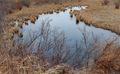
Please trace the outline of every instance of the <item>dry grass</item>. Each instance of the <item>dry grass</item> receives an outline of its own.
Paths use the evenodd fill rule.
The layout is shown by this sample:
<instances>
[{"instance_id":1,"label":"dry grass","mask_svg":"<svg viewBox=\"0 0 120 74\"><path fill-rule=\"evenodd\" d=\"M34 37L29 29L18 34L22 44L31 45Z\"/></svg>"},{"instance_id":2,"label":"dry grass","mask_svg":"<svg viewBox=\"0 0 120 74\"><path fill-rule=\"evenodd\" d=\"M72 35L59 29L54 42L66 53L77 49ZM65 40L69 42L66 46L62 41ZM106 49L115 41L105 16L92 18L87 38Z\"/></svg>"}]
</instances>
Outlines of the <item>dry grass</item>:
<instances>
[{"instance_id":1,"label":"dry grass","mask_svg":"<svg viewBox=\"0 0 120 74\"><path fill-rule=\"evenodd\" d=\"M13 12L15 13L9 14L6 16L5 17L6 26L7 26L5 30L6 31L7 31L9 27L10 30L11 26L12 26L16 25L14 23L14 21L18 20L19 24L22 25L20 24L27 22L25 21L30 20L34 23L38 16L39 15L43 13L46 13L53 12L53 9L55 11L60 10L64 10L64 7L69 6L79 5L81 3L74 1L76 2L72 1L74 2L66 2L62 4L55 4L53 3L47 4L40 6L32 6L29 8L24 7L21 11L16 10L16 11Z\"/></svg>"},{"instance_id":2,"label":"dry grass","mask_svg":"<svg viewBox=\"0 0 120 74\"><path fill-rule=\"evenodd\" d=\"M11 41L8 37L7 38L8 34L6 31L6 35L3 36L2 41L0 37L0 41L0 63L0 73L3 74L52 74L50 73L55 74L120 74L120 48L111 48L111 45L113 44L108 44L105 48L103 52L99 58L97 59L94 67L92 67L92 70L89 70L89 68L84 68L76 70L70 66L63 64L62 65L60 64L51 68L50 64L45 60L42 59L42 60L38 57L34 55L30 54L22 53L25 52L22 47L18 48L14 48ZM112 5L105 6L101 6L101 1L99 0L83 0L85 1L80 4L86 5L90 6L89 7L87 10L81 11L75 11L74 13L77 17L77 18L82 20L89 24L92 24L98 27L103 27L101 28L109 29L119 34L120 32L120 24L119 26L120 21L119 20L120 10L116 10ZM65 6L74 5L78 5L79 3L74 2L70 3L69 2L61 5L52 4L48 5L39 6L35 6L28 8L24 7L21 11L14 11L16 12L8 15L7 15L5 20L7 25L6 30L7 32L9 27L10 29L11 27L14 23L13 24L13 20L19 20L19 22L24 22L24 21L29 19L34 21L38 15L44 12L48 12L54 10L60 9L62 10ZM16 54L16 51L20 51L18 52ZM9 23L11 23L12 24L7 24ZM28 12L29 11L31 12ZM13 30L12 31L13 33Z\"/></svg>"},{"instance_id":3,"label":"dry grass","mask_svg":"<svg viewBox=\"0 0 120 74\"><path fill-rule=\"evenodd\" d=\"M119 74L120 72L120 47L119 46L115 47L113 47L113 45L114 41L113 41L109 43L105 46L105 47L102 54L101 53L101 57L100 55L98 59L96 59L96 61L95 65L94 70L97 70L95 72L98 74Z\"/></svg>"},{"instance_id":4,"label":"dry grass","mask_svg":"<svg viewBox=\"0 0 120 74\"><path fill-rule=\"evenodd\" d=\"M104 6L101 4L101 0L83 0L81 3L81 5L86 5L89 7L85 10L81 11L74 11L73 14L75 14L77 18L78 19L86 22L87 23L95 26L98 27L110 30L119 34L120 34L120 19L119 21L120 17L119 18L120 14L120 9L115 9L114 7L114 3L110 1L110 2L109 4Z\"/></svg>"}]
</instances>

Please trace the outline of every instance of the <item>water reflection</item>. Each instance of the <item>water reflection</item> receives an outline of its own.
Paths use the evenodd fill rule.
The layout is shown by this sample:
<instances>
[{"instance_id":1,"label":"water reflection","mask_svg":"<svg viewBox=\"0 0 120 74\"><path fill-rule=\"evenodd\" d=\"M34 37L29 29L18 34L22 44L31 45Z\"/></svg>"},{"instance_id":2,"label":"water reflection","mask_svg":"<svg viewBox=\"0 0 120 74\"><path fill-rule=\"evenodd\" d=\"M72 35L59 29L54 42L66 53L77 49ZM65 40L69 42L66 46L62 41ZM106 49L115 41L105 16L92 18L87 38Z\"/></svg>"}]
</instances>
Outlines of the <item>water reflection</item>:
<instances>
[{"instance_id":1,"label":"water reflection","mask_svg":"<svg viewBox=\"0 0 120 74\"><path fill-rule=\"evenodd\" d=\"M114 39L117 38L116 42L119 46L120 42L120 37L114 33L113 33L109 31L98 28L96 28L92 26L88 26L83 22L76 21L76 18L73 14L72 16L68 13L72 10L81 10L82 8L85 9L85 7L68 7L66 11L64 12L62 11L58 13L59 12L54 12L49 14L45 14L39 15L38 19L36 20L35 24L31 23L31 21L28 21L28 25L24 25L22 30L23 36L22 38L16 37L16 39L14 40L18 41L23 44L30 49L35 52L42 51L40 54L43 52L44 52L44 56L45 54L47 58L52 61L52 60L56 58L49 58L51 57L55 57L56 55L56 54L60 56L62 61L60 62L66 62L71 64L75 64L76 62L77 66L80 61L82 65L83 64L89 62L88 61L88 57L86 56L90 56L90 58L97 58L99 54L105 46L108 43L106 42ZM77 55L77 60L76 58ZM94 52L93 50L94 48ZM87 59L87 62L86 61Z\"/></svg>"}]
</instances>

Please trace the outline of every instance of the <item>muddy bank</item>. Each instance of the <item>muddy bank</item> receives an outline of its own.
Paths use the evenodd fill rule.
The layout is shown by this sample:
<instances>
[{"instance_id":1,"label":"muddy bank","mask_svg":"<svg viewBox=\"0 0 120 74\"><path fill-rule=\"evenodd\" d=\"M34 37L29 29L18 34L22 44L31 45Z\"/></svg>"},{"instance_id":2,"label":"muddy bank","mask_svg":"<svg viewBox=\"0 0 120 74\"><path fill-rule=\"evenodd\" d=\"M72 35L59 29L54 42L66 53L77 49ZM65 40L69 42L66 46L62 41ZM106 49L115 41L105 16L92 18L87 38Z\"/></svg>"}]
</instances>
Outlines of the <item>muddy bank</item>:
<instances>
[{"instance_id":1,"label":"muddy bank","mask_svg":"<svg viewBox=\"0 0 120 74\"><path fill-rule=\"evenodd\" d=\"M115 9L113 4L112 3L107 6L102 6L101 4L101 0L86 0L83 2L81 2L81 5L87 5L88 7L86 10L82 11L75 11L72 13L70 14L74 14L77 18L77 20L86 22L87 24L95 26L101 28L105 29L110 30L118 34L120 34L120 19L119 21L120 17L120 9Z\"/></svg>"}]
</instances>

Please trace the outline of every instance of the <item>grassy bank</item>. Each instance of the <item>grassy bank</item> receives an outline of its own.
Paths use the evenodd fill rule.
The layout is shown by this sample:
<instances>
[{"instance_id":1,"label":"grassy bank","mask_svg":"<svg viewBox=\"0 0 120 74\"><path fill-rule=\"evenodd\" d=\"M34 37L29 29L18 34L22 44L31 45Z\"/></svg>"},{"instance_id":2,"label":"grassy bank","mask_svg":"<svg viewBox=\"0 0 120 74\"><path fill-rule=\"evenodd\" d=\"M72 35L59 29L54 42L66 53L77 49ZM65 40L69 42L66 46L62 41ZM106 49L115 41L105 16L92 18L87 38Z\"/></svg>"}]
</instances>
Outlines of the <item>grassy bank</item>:
<instances>
[{"instance_id":1,"label":"grassy bank","mask_svg":"<svg viewBox=\"0 0 120 74\"><path fill-rule=\"evenodd\" d=\"M120 14L120 9L115 9L114 7L114 3L111 2L107 5L102 5L102 4L101 0L82 0L79 2L74 1L72 2L66 2L62 4L47 4L40 6L32 6L28 8L24 7L21 11L16 11L13 13L6 16L6 20L9 24L10 22L10 25L13 25L12 20L20 20L21 24L25 22L27 20L25 19L30 20L34 20L35 22L35 18L40 14L50 12L54 10L54 11L58 10L62 10L65 9L63 8L67 6L80 5L85 5L89 7L85 10L79 11L75 11L71 14L74 14L77 18L77 20L81 21L80 20L85 22L85 23L89 25L93 25L93 26L105 29L110 30L118 34L120 34L120 19L119 21L120 17L119 18Z\"/></svg>"},{"instance_id":2,"label":"grassy bank","mask_svg":"<svg viewBox=\"0 0 120 74\"><path fill-rule=\"evenodd\" d=\"M108 0L111 2L107 5L102 5L102 0L82 0L81 5L86 5L89 7L85 10L81 11L74 11L73 14L75 14L78 20L81 20L88 24L98 27L105 29L110 30L117 33L118 34L120 34L120 19L119 21L120 17L120 9L115 9L115 6L113 1L112 0Z\"/></svg>"}]
</instances>

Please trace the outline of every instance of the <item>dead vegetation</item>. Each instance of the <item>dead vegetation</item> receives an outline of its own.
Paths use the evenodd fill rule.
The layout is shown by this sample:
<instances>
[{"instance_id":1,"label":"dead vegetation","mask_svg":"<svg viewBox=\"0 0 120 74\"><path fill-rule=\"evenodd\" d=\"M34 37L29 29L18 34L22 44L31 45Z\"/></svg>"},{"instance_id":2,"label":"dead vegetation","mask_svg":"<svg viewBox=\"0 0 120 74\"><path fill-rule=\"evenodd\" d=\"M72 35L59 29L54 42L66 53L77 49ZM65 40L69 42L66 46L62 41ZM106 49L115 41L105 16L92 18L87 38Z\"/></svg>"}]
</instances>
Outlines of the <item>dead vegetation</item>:
<instances>
[{"instance_id":1,"label":"dead vegetation","mask_svg":"<svg viewBox=\"0 0 120 74\"><path fill-rule=\"evenodd\" d=\"M115 9L116 6L117 8L119 7L115 5L115 0L114 1L110 0L86 0L84 1L85 0L81 1L81 4L83 4L89 7L85 10L79 11L74 11L73 13L77 18L77 20L81 20L88 24L89 25L94 25L94 26L109 30L110 30L117 33L118 34L120 34L120 27L119 23L120 23L118 15L119 17L120 13L120 9ZM108 5L101 5L101 1L102 2L104 1L109 1ZM119 4L120 6L119 2L116 2L118 6Z\"/></svg>"},{"instance_id":2,"label":"dead vegetation","mask_svg":"<svg viewBox=\"0 0 120 74\"><path fill-rule=\"evenodd\" d=\"M114 42L114 40L111 41L111 42L106 45L104 49L102 54L101 55L96 61L96 62L95 66L97 74L119 74L120 72L120 47L115 47L113 48L112 46Z\"/></svg>"},{"instance_id":3,"label":"dead vegetation","mask_svg":"<svg viewBox=\"0 0 120 74\"><path fill-rule=\"evenodd\" d=\"M84 55L79 54L83 51L83 50L79 44L77 43L74 45L76 50L73 54L70 54L70 48L65 45L66 42L65 37L63 32L59 32L57 29L53 30L50 29L49 21L43 21L42 25L41 26L40 32L33 36L30 35L31 39L31 41L26 44L27 43L22 44L18 42L14 41L13 40L14 44L13 46L12 41L9 45L8 42L5 41L3 42L1 50L0 51L1 55L0 64L0 72L3 74L52 74L50 73L57 74L81 74L79 73L86 74L86 73L91 74L113 74L113 71L115 74L119 73L118 74L120 73L119 70L120 70L119 66L120 62L119 57L119 46L118 48L114 48L113 46L114 42L117 38L107 43L108 44L104 47L103 52L99 57L95 56L97 58L94 58L94 64L92 65L90 61L91 60L91 56L96 53L96 54L99 54L98 51L96 52L96 48L99 48L99 44L97 44L97 38L93 36L94 41L95 40L92 48L88 50L88 44L87 44L89 40L88 41L87 35L85 31L83 32L79 29L82 33L83 39L82 37L83 42L85 45L87 50ZM33 46L35 41L39 39L40 41L36 49L34 50L37 50L33 52ZM71 60L74 56L74 62L71 64L66 63ZM52 50L52 54L47 53ZM2 50L3 47L4 50ZM47 54L47 55L45 54L46 52ZM52 34L52 39L51 37Z\"/></svg>"}]
</instances>

